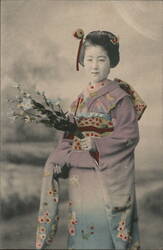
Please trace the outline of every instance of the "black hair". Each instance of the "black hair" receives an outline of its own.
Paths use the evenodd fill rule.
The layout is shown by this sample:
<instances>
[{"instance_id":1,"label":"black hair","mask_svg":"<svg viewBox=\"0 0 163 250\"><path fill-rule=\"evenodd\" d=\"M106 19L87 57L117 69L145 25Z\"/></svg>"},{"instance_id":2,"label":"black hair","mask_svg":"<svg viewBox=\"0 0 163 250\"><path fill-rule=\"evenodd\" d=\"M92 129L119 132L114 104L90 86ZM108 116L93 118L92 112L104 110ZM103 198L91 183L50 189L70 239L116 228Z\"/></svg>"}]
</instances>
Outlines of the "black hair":
<instances>
[{"instance_id":1,"label":"black hair","mask_svg":"<svg viewBox=\"0 0 163 250\"><path fill-rule=\"evenodd\" d=\"M83 67L84 65L84 61L85 49L90 46L92 45L95 46L99 45L100 46L106 51L108 56L110 60L110 67L113 68L119 63L120 59L119 48L119 44L118 39L113 33L106 31L93 31L89 33L88 34L86 37L84 42L83 43L80 51L79 62Z\"/></svg>"}]
</instances>

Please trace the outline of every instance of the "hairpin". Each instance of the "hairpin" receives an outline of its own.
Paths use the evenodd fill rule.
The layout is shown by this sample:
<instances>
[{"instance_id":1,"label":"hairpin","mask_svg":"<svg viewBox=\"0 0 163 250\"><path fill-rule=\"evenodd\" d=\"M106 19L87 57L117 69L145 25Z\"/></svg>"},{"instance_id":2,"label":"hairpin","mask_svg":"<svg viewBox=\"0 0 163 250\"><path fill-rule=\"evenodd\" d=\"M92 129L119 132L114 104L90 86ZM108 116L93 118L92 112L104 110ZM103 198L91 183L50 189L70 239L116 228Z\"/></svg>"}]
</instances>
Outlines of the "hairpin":
<instances>
[{"instance_id":1,"label":"hairpin","mask_svg":"<svg viewBox=\"0 0 163 250\"><path fill-rule=\"evenodd\" d=\"M84 31L81 29L77 29L73 34L74 37L78 39L80 39L80 41L77 55L76 64L76 70L79 71L79 61L80 51L82 46L84 35Z\"/></svg>"},{"instance_id":2,"label":"hairpin","mask_svg":"<svg viewBox=\"0 0 163 250\"><path fill-rule=\"evenodd\" d=\"M114 37L110 38L111 43L114 45L118 43L119 43L119 36L116 37L115 35Z\"/></svg>"}]
</instances>

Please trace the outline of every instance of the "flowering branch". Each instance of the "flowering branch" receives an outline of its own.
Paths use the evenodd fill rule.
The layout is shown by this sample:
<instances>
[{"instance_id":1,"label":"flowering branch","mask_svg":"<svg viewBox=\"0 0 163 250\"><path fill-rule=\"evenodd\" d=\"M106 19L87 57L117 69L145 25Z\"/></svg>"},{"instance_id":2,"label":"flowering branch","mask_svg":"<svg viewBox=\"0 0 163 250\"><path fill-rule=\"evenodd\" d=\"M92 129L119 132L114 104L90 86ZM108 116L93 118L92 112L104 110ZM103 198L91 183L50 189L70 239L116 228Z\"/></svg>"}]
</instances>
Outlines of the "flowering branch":
<instances>
[{"instance_id":1,"label":"flowering branch","mask_svg":"<svg viewBox=\"0 0 163 250\"><path fill-rule=\"evenodd\" d=\"M47 98L44 92L40 93L39 91L33 91L32 95L23 89L19 83L16 87L18 94L15 99L11 99L7 100L11 103L12 111L11 113L10 111L9 118L10 118L14 120L19 119L23 120L26 122L32 122L41 123L49 127L53 127L57 129L58 130L67 131L71 133L73 133L80 138L84 138L82 134L78 128L76 122L71 122L69 117L66 112L63 111L60 105L60 100L50 99Z\"/></svg>"}]
</instances>

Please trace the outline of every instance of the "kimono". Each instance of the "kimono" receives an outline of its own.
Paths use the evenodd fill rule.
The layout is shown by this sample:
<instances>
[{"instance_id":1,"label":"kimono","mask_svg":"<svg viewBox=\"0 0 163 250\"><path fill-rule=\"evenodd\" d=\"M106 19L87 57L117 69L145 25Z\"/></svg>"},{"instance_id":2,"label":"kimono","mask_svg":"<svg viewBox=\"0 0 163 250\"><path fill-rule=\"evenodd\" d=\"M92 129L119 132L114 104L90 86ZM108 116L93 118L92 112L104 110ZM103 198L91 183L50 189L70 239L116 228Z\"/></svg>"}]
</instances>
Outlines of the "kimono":
<instances>
[{"instance_id":1,"label":"kimono","mask_svg":"<svg viewBox=\"0 0 163 250\"><path fill-rule=\"evenodd\" d=\"M67 249L126 249L135 250L140 248L137 208L136 201L134 167L135 169L134 152L135 148L139 140L139 133L138 122L146 107L145 103L130 85L118 79L106 80L104 85L96 91L91 93L87 96L82 92L72 104L70 108L70 118L75 121L85 137L90 135L96 150L92 153L81 149L80 140L79 138L67 132L61 133L61 137L57 147L51 154L46 162L44 170L37 230L36 249L45 249L52 241L57 230L59 194L59 177L64 178L68 178L69 202L68 220L67 224L68 236ZM62 169L61 175L57 174L57 167Z\"/></svg>"}]
</instances>

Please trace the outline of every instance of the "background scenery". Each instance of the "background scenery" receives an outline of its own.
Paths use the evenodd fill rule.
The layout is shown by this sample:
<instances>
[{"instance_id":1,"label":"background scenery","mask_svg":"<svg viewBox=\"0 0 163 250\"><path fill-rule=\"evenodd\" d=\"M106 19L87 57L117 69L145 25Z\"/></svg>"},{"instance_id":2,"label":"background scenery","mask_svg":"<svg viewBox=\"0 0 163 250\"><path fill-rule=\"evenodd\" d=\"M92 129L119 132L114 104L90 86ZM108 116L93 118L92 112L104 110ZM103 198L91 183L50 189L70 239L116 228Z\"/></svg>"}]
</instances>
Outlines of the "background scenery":
<instances>
[{"instance_id":1,"label":"background scenery","mask_svg":"<svg viewBox=\"0 0 163 250\"><path fill-rule=\"evenodd\" d=\"M35 249L35 236L43 167L48 156L57 144L58 136L57 132L53 129L46 128L40 125L32 126L21 122L13 123L8 118L8 108L7 99L16 96L12 87L15 82L22 83L30 89L34 86L38 89L45 92L50 98L62 98L65 111L73 99L88 83L81 66L78 73L75 69L75 62L79 41L72 36L75 29L82 28L87 33L94 30L108 30L120 36L120 42L121 60L119 65L110 72L109 79L116 77L126 81L134 87L148 105L147 109L139 123L140 127L140 142L136 149L136 187L138 202L142 249L158 249L163 247L163 231L162 227L163 205L162 163L163 141L163 67L162 56L163 48L162 41L163 21L162 17L163 1L104 1L86 0L82 1L30 0L1 0L1 83L1 179L0 183L1 189L1 204L0 249ZM67 220L67 180L61 180L61 186L60 221L59 230L54 240L53 249L66 248L67 230L66 226Z\"/></svg>"}]
</instances>

